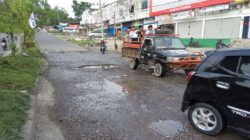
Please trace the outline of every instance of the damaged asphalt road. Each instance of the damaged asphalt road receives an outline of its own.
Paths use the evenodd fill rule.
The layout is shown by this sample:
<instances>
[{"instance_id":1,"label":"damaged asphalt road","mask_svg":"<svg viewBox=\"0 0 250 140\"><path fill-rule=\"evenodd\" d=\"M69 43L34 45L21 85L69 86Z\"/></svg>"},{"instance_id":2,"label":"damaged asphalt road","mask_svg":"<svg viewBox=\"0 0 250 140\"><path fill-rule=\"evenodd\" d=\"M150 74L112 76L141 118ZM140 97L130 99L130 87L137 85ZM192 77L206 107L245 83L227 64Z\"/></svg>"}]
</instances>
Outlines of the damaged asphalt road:
<instances>
[{"instance_id":1,"label":"damaged asphalt road","mask_svg":"<svg viewBox=\"0 0 250 140\"><path fill-rule=\"evenodd\" d=\"M168 73L165 78L157 78L152 76L152 72L141 67L136 71L130 70L127 65L126 61L117 53L108 51L107 54L101 54L98 49L84 49L54 37L45 33L38 33L36 37L37 42L47 59L48 65L43 76L43 82L40 84L42 91L38 93L37 110L36 108L35 136L36 140L52 140L56 139L75 140L159 140L178 139L189 140L193 139L198 140L240 140L244 138L232 133L225 132L219 136L215 137L211 137L205 136L195 131L190 125L186 115L180 111L182 97L185 87L185 75L181 73ZM52 96L46 92L46 90L53 91ZM46 95L39 94L48 94L48 101L46 101ZM56 134L53 135L55 129Z\"/></svg>"}]
</instances>

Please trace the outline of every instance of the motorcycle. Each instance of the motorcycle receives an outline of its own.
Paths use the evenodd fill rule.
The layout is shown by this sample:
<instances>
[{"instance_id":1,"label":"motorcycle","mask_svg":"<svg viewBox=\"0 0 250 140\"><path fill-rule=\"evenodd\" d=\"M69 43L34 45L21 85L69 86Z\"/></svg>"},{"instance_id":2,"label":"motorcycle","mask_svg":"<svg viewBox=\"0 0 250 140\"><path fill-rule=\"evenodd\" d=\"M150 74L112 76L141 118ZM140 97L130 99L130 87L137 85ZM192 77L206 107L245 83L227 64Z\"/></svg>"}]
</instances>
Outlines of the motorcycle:
<instances>
[{"instance_id":1,"label":"motorcycle","mask_svg":"<svg viewBox=\"0 0 250 140\"><path fill-rule=\"evenodd\" d=\"M7 49L7 45L6 42L2 42L1 45L3 50L6 50Z\"/></svg>"},{"instance_id":2,"label":"motorcycle","mask_svg":"<svg viewBox=\"0 0 250 140\"><path fill-rule=\"evenodd\" d=\"M106 50L107 46L106 47L105 41L102 40L100 44L100 50L102 54L104 54Z\"/></svg>"},{"instance_id":3,"label":"motorcycle","mask_svg":"<svg viewBox=\"0 0 250 140\"><path fill-rule=\"evenodd\" d=\"M104 54L106 50L106 47L105 46L101 46L100 50L102 54Z\"/></svg>"}]
</instances>

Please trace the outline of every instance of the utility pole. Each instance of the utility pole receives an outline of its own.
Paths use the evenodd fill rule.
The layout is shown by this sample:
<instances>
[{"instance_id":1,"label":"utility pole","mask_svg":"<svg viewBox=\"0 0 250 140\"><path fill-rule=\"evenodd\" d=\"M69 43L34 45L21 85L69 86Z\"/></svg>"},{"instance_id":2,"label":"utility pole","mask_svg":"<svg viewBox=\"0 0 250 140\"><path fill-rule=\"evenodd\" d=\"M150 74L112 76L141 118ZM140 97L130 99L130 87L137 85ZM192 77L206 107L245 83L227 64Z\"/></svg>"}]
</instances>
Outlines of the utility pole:
<instances>
[{"instance_id":1,"label":"utility pole","mask_svg":"<svg viewBox=\"0 0 250 140\"><path fill-rule=\"evenodd\" d=\"M118 49L116 36L117 32L116 19L116 14L114 10L114 46L116 51Z\"/></svg>"},{"instance_id":2,"label":"utility pole","mask_svg":"<svg viewBox=\"0 0 250 140\"><path fill-rule=\"evenodd\" d=\"M100 10L100 14L101 26L102 40L104 40L104 35L102 34L104 34L103 30L104 26L103 28L103 23L102 10L102 3L101 2L103 1L99 0Z\"/></svg>"},{"instance_id":3,"label":"utility pole","mask_svg":"<svg viewBox=\"0 0 250 140\"><path fill-rule=\"evenodd\" d=\"M58 26L59 24L59 12L58 14L59 10L59 6L57 9L57 16Z\"/></svg>"}]
</instances>

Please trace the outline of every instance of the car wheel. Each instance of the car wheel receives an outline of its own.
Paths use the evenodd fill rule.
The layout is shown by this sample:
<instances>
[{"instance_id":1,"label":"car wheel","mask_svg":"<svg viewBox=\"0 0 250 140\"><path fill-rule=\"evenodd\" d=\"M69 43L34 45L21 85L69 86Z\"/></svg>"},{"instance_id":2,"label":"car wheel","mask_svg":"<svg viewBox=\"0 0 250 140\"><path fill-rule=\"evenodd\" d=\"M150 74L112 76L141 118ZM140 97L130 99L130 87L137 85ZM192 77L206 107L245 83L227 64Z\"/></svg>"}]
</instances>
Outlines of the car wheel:
<instances>
[{"instance_id":1,"label":"car wheel","mask_svg":"<svg viewBox=\"0 0 250 140\"><path fill-rule=\"evenodd\" d=\"M131 59L130 58L129 63L130 68L136 70L139 64L138 60L136 59Z\"/></svg>"},{"instance_id":2,"label":"car wheel","mask_svg":"<svg viewBox=\"0 0 250 140\"><path fill-rule=\"evenodd\" d=\"M203 103L197 103L190 107L188 114L189 119L193 127L198 131L207 135L209 135L213 136L219 134L224 128L225 123L221 115L217 109L210 105Z\"/></svg>"},{"instance_id":3,"label":"car wheel","mask_svg":"<svg viewBox=\"0 0 250 140\"><path fill-rule=\"evenodd\" d=\"M166 72L166 68L164 64L160 63L157 63L154 67L154 75L158 77L162 77L165 76Z\"/></svg>"}]
</instances>

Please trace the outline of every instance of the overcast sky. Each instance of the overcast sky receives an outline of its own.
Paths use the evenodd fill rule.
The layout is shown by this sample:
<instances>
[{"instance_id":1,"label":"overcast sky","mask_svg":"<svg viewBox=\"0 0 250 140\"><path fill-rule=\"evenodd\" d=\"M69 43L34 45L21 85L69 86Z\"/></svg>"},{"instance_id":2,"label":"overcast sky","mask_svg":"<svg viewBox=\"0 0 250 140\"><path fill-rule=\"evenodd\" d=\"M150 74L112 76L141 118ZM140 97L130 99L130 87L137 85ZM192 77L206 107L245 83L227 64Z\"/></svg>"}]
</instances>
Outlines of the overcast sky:
<instances>
[{"instance_id":1,"label":"overcast sky","mask_svg":"<svg viewBox=\"0 0 250 140\"><path fill-rule=\"evenodd\" d=\"M58 7L66 9L70 17L74 17L74 15L71 5L72 5L72 1L74 0L48 0L48 3L53 7L58 6ZM84 1L92 3L97 3L100 1L98 0L78 0L80 3L80 1ZM102 3L106 3L104 4L110 3L116 0L102 0Z\"/></svg>"}]
</instances>

